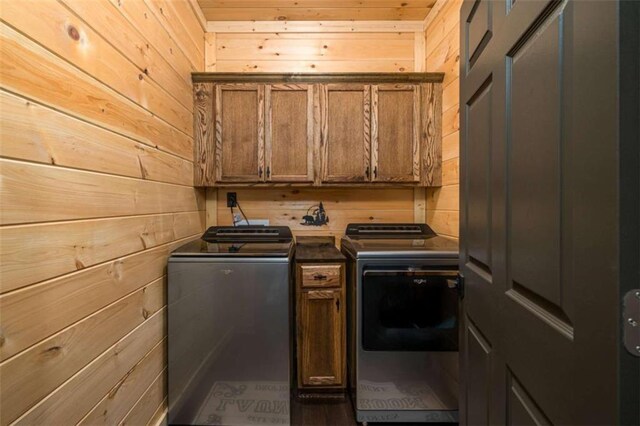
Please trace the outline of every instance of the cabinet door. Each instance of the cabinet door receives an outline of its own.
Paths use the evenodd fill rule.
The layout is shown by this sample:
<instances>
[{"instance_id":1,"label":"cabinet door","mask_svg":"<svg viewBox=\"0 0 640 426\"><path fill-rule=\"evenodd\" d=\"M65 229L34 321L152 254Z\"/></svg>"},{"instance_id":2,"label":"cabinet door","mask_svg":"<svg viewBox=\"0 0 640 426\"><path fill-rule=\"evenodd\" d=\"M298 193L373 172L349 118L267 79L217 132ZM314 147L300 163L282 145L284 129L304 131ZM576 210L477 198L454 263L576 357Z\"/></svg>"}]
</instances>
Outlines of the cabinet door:
<instances>
[{"instance_id":1,"label":"cabinet door","mask_svg":"<svg viewBox=\"0 0 640 426\"><path fill-rule=\"evenodd\" d=\"M258 182L264 180L264 86L256 84L225 84L216 86L216 121L215 125L216 141L216 176L218 182Z\"/></svg>"},{"instance_id":2,"label":"cabinet door","mask_svg":"<svg viewBox=\"0 0 640 426\"><path fill-rule=\"evenodd\" d=\"M329 84L322 87L321 105L322 125L321 137L322 165L322 182L365 182L370 180L370 86L361 84Z\"/></svg>"},{"instance_id":3,"label":"cabinet door","mask_svg":"<svg viewBox=\"0 0 640 426\"><path fill-rule=\"evenodd\" d=\"M287 182L313 182L314 112L313 85L277 84L279 85L267 85L265 89L266 109L266 128L265 132L266 146L265 156L266 166L265 172L267 181Z\"/></svg>"},{"instance_id":4,"label":"cabinet door","mask_svg":"<svg viewBox=\"0 0 640 426\"><path fill-rule=\"evenodd\" d=\"M371 150L372 162L372 180L382 182L420 182L419 147L420 109L420 96L419 87L415 85L395 84L372 86L372 146Z\"/></svg>"},{"instance_id":5,"label":"cabinet door","mask_svg":"<svg viewBox=\"0 0 640 426\"><path fill-rule=\"evenodd\" d=\"M300 386L332 387L344 385L344 377L345 335L344 331L345 319L342 289L332 290L310 290L299 293L298 354L299 360L298 379Z\"/></svg>"}]
</instances>

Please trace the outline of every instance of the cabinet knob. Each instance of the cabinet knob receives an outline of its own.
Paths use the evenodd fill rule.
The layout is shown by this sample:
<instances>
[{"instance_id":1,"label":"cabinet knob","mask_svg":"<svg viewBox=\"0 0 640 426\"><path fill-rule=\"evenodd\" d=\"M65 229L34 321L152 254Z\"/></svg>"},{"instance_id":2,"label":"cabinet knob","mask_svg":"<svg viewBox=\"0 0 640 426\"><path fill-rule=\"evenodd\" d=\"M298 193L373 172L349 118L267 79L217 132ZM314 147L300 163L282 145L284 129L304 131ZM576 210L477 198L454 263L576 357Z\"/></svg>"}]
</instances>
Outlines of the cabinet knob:
<instances>
[{"instance_id":1,"label":"cabinet knob","mask_svg":"<svg viewBox=\"0 0 640 426\"><path fill-rule=\"evenodd\" d=\"M378 176L377 166L375 166L374 169L374 177L377 178Z\"/></svg>"},{"instance_id":2,"label":"cabinet knob","mask_svg":"<svg viewBox=\"0 0 640 426\"><path fill-rule=\"evenodd\" d=\"M270 168L271 167L267 166L266 173L266 177L269 178L270 178Z\"/></svg>"},{"instance_id":3,"label":"cabinet knob","mask_svg":"<svg viewBox=\"0 0 640 426\"><path fill-rule=\"evenodd\" d=\"M259 174L258 172L259 178L262 178L263 170L261 166L259 168Z\"/></svg>"},{"instance_id":4,"label":"cabinet knob","mask_svg":"<svg viewBox=\"0 0 640 426\"><path fill-rule=\"evenodd\" d=\"M322 274L316 273L318 274L314 274L313 279L319 281L328 279L327 278L327 276Z\"/></svg>"},{"instance_id":5,"label":"cabinet knob","mask_svg":"<svg viewBox=\"0 0 640 426\"><path fill-rule=\"evenodd\" d=\"M371 177L370 176L370 168L371 167L367 166L365 172L367 178Z\"/></svg>"}]
</instances>

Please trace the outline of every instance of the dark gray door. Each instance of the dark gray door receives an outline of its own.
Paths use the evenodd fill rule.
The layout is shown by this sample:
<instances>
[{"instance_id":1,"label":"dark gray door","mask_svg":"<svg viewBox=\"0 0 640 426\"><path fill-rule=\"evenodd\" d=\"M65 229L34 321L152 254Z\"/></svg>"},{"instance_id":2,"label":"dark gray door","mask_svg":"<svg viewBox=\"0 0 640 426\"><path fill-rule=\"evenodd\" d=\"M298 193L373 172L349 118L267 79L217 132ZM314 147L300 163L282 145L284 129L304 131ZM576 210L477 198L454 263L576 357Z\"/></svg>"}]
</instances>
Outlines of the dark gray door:
<instances>
[{"instance_id":1,"label":"dark gray door","mask_svg":"<svg viewBox=\"0 0 640 426\"><path fill-rule=\"evenodd\" d=\"M620 157L624 132L620 125L620 81L618 25L623 8L637 12L637 1L621 7L618 1L466 0L461 9L461 268L467 282L461 337L461 424L515 424L611 425L636 421L639 414L622 401L638 401L638 358L624 351L620 343L621 241ZM618 378L624 369L635 378Z\"/></svg>"}]
</instances>

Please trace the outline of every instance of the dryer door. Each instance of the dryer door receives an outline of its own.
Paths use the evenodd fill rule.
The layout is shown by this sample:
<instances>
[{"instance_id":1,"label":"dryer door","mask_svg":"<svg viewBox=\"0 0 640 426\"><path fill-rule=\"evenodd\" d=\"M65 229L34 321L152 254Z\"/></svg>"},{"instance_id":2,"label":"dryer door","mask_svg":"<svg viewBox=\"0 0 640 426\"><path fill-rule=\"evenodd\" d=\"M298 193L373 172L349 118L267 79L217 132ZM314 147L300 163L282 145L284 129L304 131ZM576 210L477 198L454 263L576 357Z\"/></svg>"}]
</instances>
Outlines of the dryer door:
<instances>
[{"instance_id":1,"label":"dryer door","mask_svg":"<svg viewBox=\"0 0 640 426\"><path fill-rule=\"evenodd\" d=\"M363 275L362 296L363 322L362 326L363 350L368 351L458 351L458 311L457 270L445 270L398 268L396 269L375 269L365 270Z\"/></svg>"}]
</instances>

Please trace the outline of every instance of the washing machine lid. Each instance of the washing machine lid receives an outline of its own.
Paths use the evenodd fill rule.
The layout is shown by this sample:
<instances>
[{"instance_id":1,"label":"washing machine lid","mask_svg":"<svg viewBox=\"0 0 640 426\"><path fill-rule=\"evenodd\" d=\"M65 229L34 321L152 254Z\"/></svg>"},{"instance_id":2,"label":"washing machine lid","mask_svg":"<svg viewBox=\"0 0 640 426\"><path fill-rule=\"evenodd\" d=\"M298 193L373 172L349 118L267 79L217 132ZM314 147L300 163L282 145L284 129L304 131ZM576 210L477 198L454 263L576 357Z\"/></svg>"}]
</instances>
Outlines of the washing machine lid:
<instances>
[{"instance_id":1,"label":"washing machine lid","mask_svg":"<svg viewBox=\"0 0 640 426\"><path fill-rule=\"evenodd\" d=\"M355 223L347 225L345 235L355 240L368 239L388 239L405 240L427 238L437 235L428 225L419 223L381 223L377 224L367 223Z\"/></svg>"},{"instance_id":2,"label":"washing machine lid","mask_svg":"<svg viewBox=\"0 0 640 426\"><path fill-rule=\"evenodd\" d=\"M359 257L426 257L457 258L459 253L458 244L456 240L441 236L435 235L428 238L406 239L352 239L348 237L343 239L343 246L350 252Z\"/></svg>"},{"instance_id":3,"label":"washing machine lid","mask_svg":"<svg viewBox=\"0 0 640 426\"><path fill-rule=\"evenodd\" d=\"M343 246L355 257L422 257L457 258L459 251L458 242L453 239L438 235L427 224L349 224L342 242Z\"/></svg>"},{"instance_id":4,"label":"washing machine lid","mask_svg":"<svg viewBox=\"0 0 640 426\"><path fill-rule=\"evenodd\" d=\"M180 247L172 252L172 256L178 256L241 257L287 257L291 255L293 247L293 238L289 227L244 226L230 227L216 226L208 229L199 240L195 240Z\"/></svg>"}]
</instances>

